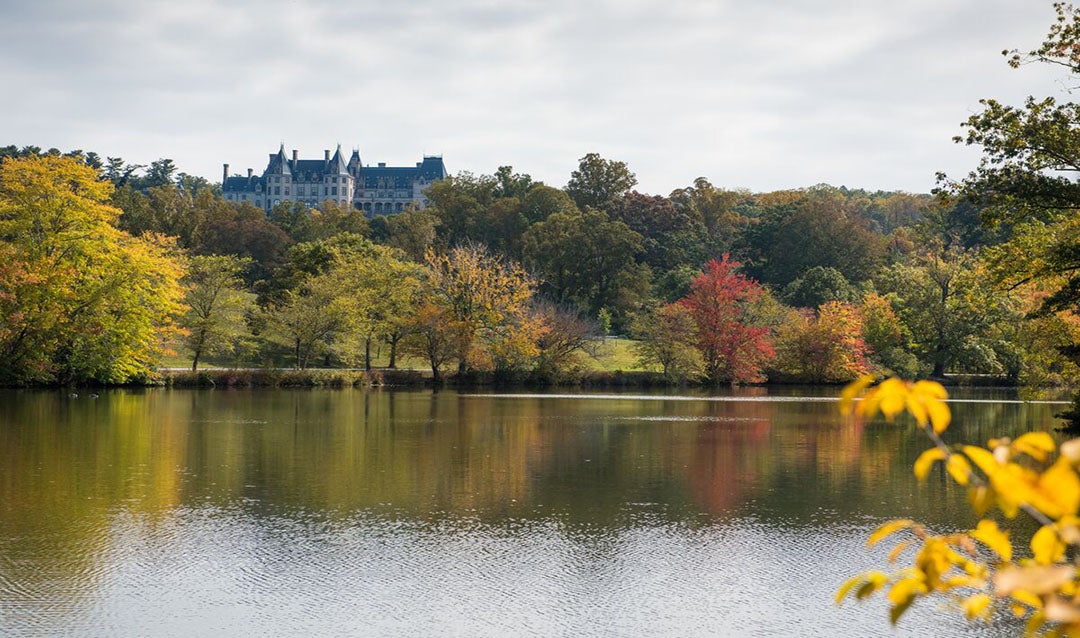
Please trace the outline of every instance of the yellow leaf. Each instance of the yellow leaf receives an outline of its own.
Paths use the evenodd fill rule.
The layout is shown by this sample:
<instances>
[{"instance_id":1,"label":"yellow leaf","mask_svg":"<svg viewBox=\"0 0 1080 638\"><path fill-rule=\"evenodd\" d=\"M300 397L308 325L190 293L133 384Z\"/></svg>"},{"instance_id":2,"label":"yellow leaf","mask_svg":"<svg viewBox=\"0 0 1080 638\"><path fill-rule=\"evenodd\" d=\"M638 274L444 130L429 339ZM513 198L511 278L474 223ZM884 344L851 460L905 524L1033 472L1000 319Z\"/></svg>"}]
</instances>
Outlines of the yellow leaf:
<instances>
[{"instance_id":1,"label":"yellow leaf","mask_svg":"<svg viewBox=\"0 0 1080 638\"><path fill-rule=\"evenodd\" d=\"M836 604L841 604L843 600L851 591L857 587L859 588L858 598L862 598L870 594L873 590L869 592L864 592L864 587L869 584L875 589L879 588L888 581L888 576L881 572L875 571L858 575L844 582L838 590L835 599Z\"/></svg>"},{"instance_id":2,"label":"yellow leaf","mask_svg":"<svg viewBox=\"0 0 1080 638\"><path fill-rule=\"evenodd\" d=\"M915 525L915 522L909 519L895 519L887 522L878 527L870 536L867 541L867 547L872 547L886 537L900 530L909 528Z\"/></svg>"},{"instance_id":3,"label":"yellow leaf","mask_svg":"<svg viewBox=\"0 0 1080 638\"><path fill-rule=\"evenodd\" d=\"M881 383L876 389L875 394L879 397L880 403L880 409L887 419L891 420L905 408L908 391L906 382L896 378L890 378Z\"/></svg>"},{"instance_id":4,"label":"yellow leaf","mask_svg":"<svg viewBox=\"0 0 1080 638\"><path fill-rule=\"evenodd\" d=\"M990 478L1001 467L990 451L980 447L969 445L965 445L962 449L965 455L985 474Z\"/></svg>"},{"instance_id":5,"label":"yellow leaf","mask_svg":"<svg viewBox=\"0 0 1080 638\"><path fill-rule=\"evenodd\" d=\"M1056 450L1056 445L1052 437L1047 432L1029 432L1021 436L1012 442L1012 447L1015 452L1024 453L1040 462L1044 462L1049 454Z\"/></svg>"},{"instance_id":6,"label":"yellow leaf","mask_svg":"<svg viewBox=\"0 0 1080 638\"><path fill-rule=\"evenodd\" d=\"M912 541L902 541L896 545L890 553L888 557L888 561L890 564L895 562L903 551L907 549L912 545Z\"/></svg>"},{"instance_id":7,"label":"yellow leaf","mask_svg":"<svg viewBox=\"0 0 1080 638\"><path fill-rule=\"evenodd\" d=\"M872 375L864 375L849 384L842 390L840 397L840 408L842 413L846 415L851 414L853 401L857 397L861 396L868 387L873 384L875 377Z\"/></svg>"},{"instance_id":8,"label":"yellow leaf","mask_svg":"<svg viewBox=\"0 0 1080 638\"><path fill-rule=\"evenodd\" d=\"M1056 516L1075 514L1080 503L1080 477L1065 458L1060 458L1050 468L1039 477L1038 484L1039 491L1057 506L1061 510Z\"/></svg>"},{"instance_id":9,"label":"yellow leaf","mask_svg":"<svg viewBox=\"0 0 1080 638\"><path fill-rule=\"evenodd\" d=\"M970 619L980 618L989 619L989 606L991 602L991 597L987 594L983 593L979 593L965 599L962 604L962 608L967 618Z\"/></svg>"},{"instance_id":10,"label":"yellow leaf","mask_svg":"<svg viewBox=\"0 0 1080 638\"><path fill-rule=\"evenodd\" d=\"M997 554L1002 560L1007 562L1011 560L1012 556L1012 548L1007 533L1000 530L996 522L988 520L981 520L978 524L975 530L971 532L971 536L985 545Z\"/></svg>"},{"instance_id":11,"label":"yellow leaf","mask_svg":"<svg viewBox=\"0 0 1080 638\"><path fill-rule=\"evenodd\" d=\"M861 574L848 579L840 586L835 597L835 603L838 605L842 603L844 598L848 595L853 588L862 583L865 582L865 576Z\"/></svg>"},{"instance_id":12,"label":"yellow leaf","mask_svg":"<svg viewBox=\"0 0 1080 638\"><path fill-rule=\"evenodd\" d=\"M880 572L871 572L866 575L866 581L856 590L856 599L862 600L870 596L888 582L888 576Z\"/></svg>"},{"instance_id":13,"label":"yellow leaf","mask_svg":"<svg viewBox=\"0 0 1080 638\"><path fill-rule=\"evenodd\" d=\"M948 398L948 393L940 383L926 380L920 380L915 383L912 388L913 393L930 399L942 401Z\"/></svg>"},{"instance_id":14,"label":"yellow leaf","mask_svg":"<svg viewBox=\"0 0 1080 638\"><path fill-rule=\"evenodd\" d=\"M995 499L994 493L989 488L980 485L969 488L968 495L968 501L976 515L983 516L993 506Z\"/></svg>"},{"instance_id":15,"label":"yellow leaf","mask_svg":"<svg viewBox=\"0 0 1080 638\"><path fill-rule=\"evenodd\" d=\"M895 606L901 605L905 603L910 603L917 595L926 594L928 590L922 578L915 576L910 576L897 581L890 589L887 595L888 600Z\"/></svg>"},{"instance_id":16,"label":"yellow leaf","mask_svg":"<svg viewBox=\"0 0 1080 638\"><path fill-rule=\"evenodd\" d=\"M951 454L946 461L946 468L948 472L959 485L966 486L970 479L971 471L971 467L966 458L957 454Z\"/></svg>"},{"instance_id":17,"label":"yellow leaf","mask_svg":"<svg viewBox=\"0 0 1080 638\"><path fill-rule=\"evenodd\" d=\"M935 401L928 404L927 407L932 427L935 433L940 434L946 430L951 421L951 412L946 403L939 401Z\"/></svg>"},{"instance_id":18,"label":"yellow leaf","mask_svg":"<svg viewBox=\"0 0 1080 638\"><path fill-rule=\"evenodd\" d=\"M1060 561L1064 558L1065 545L1061 542L1055 529L1051 526L1047 525L1040 528L1033 536L1031 540L1031 547L1034 559L1039 565L1049 565Z\"/></svg>"},{"instance_id":19,"label":"yellow leaf","mask_svg":"<svg viewBox=\"0 0 1080 638\"><path fill-rule=\"evenodd\" d=\"M939 448L933 447L921 453L914 464L914 474L920 482L924 481L933 465L937 461L945 459L945 451Z\"/></svg>"}]
</instances>

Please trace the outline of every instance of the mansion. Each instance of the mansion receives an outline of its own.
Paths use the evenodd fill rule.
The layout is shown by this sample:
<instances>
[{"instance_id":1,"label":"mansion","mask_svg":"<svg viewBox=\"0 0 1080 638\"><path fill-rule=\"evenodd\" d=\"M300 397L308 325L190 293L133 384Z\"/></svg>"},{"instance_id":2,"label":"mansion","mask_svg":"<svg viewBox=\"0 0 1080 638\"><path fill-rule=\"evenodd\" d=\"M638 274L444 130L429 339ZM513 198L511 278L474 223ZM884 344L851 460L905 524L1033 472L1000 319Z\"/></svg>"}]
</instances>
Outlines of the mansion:
<instances>
[{"instance_id":1,"label":"mansion","mask_svg":"<svg viewBox=\"0 0 1080 638\"><path fill-rule=\"evenodd\" d=\"M346 162L339 144L335 153L325 150L323 159L299 159L297 149L288 157L282 144L278 152L270 154L267 168L257 177L249 167L246 176L229 174L229 164L224 164L222 189L225 200L250 203L268 212L283 201L297 201L316 207L323 202L329 201L363 210L368 216L401 212L408 204L421 209L428 204L423 191L434 182L448 176L441 156L426 156L413 167L388 167L384 162L373 166L362 164L358 150L354 150Z\"/></svg>"}]
</instances>

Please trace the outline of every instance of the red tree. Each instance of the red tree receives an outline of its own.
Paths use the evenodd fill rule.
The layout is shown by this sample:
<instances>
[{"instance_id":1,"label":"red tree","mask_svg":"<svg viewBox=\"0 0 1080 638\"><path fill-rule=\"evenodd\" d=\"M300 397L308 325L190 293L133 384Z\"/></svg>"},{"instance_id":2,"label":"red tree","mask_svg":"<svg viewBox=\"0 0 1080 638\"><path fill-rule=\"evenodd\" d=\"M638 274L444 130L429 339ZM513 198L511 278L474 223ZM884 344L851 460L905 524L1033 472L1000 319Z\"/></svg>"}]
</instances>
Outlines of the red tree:
<instances>
[{"instance_id":1,"label":"red tree","mask_svg":"<svg viewBox=\"0 0 1080 638\"><path fill-rule=\"evenodd\" d=\"M735 271L742 264L729 260L728 254L724 254L721 261L711 260L703 273L692 282L690 294L678 302L691 310L697 324L699 345L705 364L707 377L714 383L741 383L763 381L761 369L775 354L769 338L769 328L751 326L748 314L750 307L764 295L764 290L755 280Z\"/></svg>"}]
</instances>

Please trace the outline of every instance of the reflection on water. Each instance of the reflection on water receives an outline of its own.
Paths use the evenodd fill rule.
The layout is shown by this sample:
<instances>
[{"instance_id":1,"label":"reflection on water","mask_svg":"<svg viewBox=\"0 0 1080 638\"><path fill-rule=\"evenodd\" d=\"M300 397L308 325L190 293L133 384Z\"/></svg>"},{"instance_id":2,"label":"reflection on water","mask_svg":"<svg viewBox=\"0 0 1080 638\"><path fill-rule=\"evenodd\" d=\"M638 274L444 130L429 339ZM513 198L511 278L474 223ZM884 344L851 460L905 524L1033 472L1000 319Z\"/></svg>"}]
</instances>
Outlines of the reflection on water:
<instances>
[{"instance_id":1,"label":"reflection on water","mask_svg":"<svg viewBox=\"0 0 1080 638\"><path fill-rule=\"evenodd\" d=\"M826 391L813 400L797 400L790 390L751 389L722 397L644 395L519 395L343 391L116 391L91 399L35 392L0 392L0 635L374 635L545 636L886 635L890 633L881 603L835 608L831 593L846 576L884 562L883 555L862 549L867 530L886 517L914 516L940 529L971 527L962 492L940 479L918 487L911 475L911 462L927 445L911 428L844 421ZM948 435L973 442L1052 426L1056 404L1007 401L1016 397L970 393L952 406L958 422ZM903 620L901 635L980 635L928 604Z\"/></svg>"}]
</instances>

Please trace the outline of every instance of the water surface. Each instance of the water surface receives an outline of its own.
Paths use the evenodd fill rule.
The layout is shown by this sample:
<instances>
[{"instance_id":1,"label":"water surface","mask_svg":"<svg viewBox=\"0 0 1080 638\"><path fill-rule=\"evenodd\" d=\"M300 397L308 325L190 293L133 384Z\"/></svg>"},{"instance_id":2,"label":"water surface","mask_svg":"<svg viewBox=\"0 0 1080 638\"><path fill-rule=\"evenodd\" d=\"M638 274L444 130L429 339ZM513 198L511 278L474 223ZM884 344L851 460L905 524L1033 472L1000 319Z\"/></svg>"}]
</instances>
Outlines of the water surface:
<instances>
[{"instance_id":1,"label":"water surface","mask_svg":"<svg viewBox=\"0 0 1080 638\"><path fill-rule=\"evenodd\" d=\"M455 392L166 390L104 392L98 399L50 392L0 392L0 634L18 636L89 635L152 636L288 635L421 636L678 636L997 635L994 630L967 625L933 604L920 604L892 631L882 602L835 607L831 599L837 585L855 572L884 565L884 552L863 549L866 533L884 519L911 516L942 530L972 527L962 491L936 474L922 487L911 476L911 462L928 444L911 426L858 423L838 416L833 390L751 389L721 396L544 394L459 394ZM1023 402L1008 394L960 393L950 440L978 441L1052 427L1060 404Z\"/></svg>"}]
</instances>

